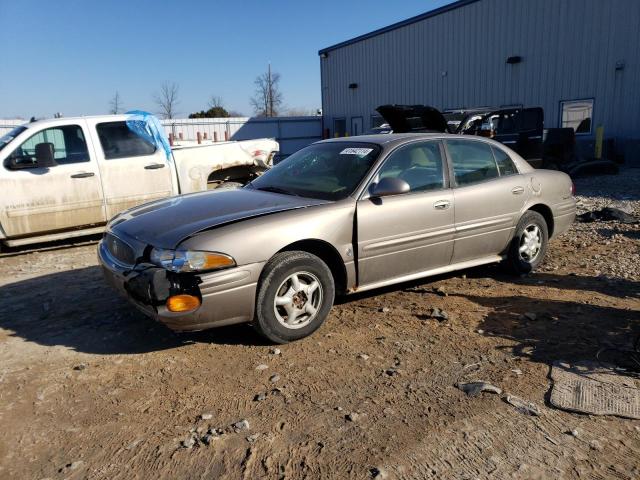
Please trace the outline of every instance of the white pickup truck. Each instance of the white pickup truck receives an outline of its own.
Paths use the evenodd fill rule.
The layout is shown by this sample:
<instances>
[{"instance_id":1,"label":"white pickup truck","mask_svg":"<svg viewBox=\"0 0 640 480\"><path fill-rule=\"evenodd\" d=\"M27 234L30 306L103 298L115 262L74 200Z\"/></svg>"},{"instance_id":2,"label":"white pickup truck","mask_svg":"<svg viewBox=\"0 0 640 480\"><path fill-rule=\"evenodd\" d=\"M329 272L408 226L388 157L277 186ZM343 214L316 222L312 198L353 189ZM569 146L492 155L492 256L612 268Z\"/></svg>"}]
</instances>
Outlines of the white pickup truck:
<instances>
[{"instance_id":1,"label":"white pickup truck","mask_svg":"<svg viewBox=\"0 0 640 480\"><path fill-rule=\"evenodd\" d=\"M49 119L21 125L0 138L0 245L15 246L99 233L110 218L128 208L160 198L210 189L246 183L270 167L279 146L275 140L265 139L174 146L170 152L136 134L127 125L128 115L101 116Z\"/></svg>"}]
</instances>

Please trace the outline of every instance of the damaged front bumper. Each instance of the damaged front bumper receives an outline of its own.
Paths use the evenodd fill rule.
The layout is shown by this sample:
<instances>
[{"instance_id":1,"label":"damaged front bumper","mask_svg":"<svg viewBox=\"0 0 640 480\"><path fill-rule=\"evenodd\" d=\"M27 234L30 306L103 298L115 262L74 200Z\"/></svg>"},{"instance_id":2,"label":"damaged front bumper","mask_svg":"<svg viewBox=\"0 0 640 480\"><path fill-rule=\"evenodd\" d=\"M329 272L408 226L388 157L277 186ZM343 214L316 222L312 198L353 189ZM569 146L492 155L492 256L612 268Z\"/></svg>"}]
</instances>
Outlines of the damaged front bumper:
<instances>
[{"instance_id":1,"label":"damaged front bumper","mask_svg":"<svg viewBox=\"0 0 640 480\"><path fill-rule=\"evenodd\" d=\"M175 331L194 331L232 324L253 321L257 282L264 263L258 263L236 267L216 272L197 274L177 274L148 263L140 263L134 266L124 265L112 256L104 240L98 245L98 255L107 283L124 296L137 308L147 315L161 322ZM197 296L201 299L201 304L197 309L183 313L170 312L165 303L170 296L185 293Z\"/></svg>"}]
</instances>

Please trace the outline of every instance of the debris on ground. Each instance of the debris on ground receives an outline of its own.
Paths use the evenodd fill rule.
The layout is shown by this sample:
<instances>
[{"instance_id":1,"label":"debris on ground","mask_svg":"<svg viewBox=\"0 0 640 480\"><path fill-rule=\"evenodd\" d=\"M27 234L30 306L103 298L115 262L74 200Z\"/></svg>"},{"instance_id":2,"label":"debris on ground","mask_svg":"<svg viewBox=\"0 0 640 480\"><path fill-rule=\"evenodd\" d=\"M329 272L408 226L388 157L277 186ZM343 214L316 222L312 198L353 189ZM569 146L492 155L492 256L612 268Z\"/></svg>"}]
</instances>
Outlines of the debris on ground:
<instances>
[{"instance_id":1,"label":"debris on ground","mask_svg":"<svg viewBox=\"0 0 640 480\"><path fill-rule=\"evenodd\" d=\"M448 293L444 287L438 286L440 287L436 287L432 290L438 295L444 297L448 296Z\"/></svg>"},{"instance_id":2,"label":"debris on ground","mask_svg":"<svg viewBox=\"0 0 640 480\"><path fill-rule=\"evenodd\" d=\"M473 382L458 382L455 386L459 389L466 393L468 396L473 397L477 396L483 392L494 393L499 395L502 394L502 389L487 382L481 381L475 381Z\"/></svg>"},{"instance_id":3,"label":"debris on ground","mask_svg":"<svg viewBox=\"0 0 640 480\"><path fill-rule=\"evenodd\" d=\"M584 223L590 223L598 221L614 221L629 224L639 223L638 218L631 214L626 212L618 208L606 207L596 211L592 211L581 214L576 217L577 220Z\"/></svg>"},{"instance_id":4,"label":"debris on ground","mask_svg":"<svg viewBox=\"0 0 640 480\"><path fill-rule=\"evenodd\" d=\"M522 399L519 397L511 395L506 395L504 398L505 401L516 408L516 410L523 414L533 416L540 416L541 412L539 408L533 403Z\"/></svg>"},{"instance_id":5,"label":"debris on ground","mask_svg":"<svg viewBox=\"0 0 640 480\"><path fill-rule=\"evenodd\" d=\"M640 419L640 381L636 381L633 377L621 374L619 370L603 362L584 360L570 363L562 361L555 361L551 370L551 378L553 382L549 403L558 408L570 411L595 415L613 415L625 418Z\"/></svg>"},{"instance_id":6,"label":"debris on ground","mask_svg":"<svg viewBox=\"0 0 640 480\"><path fill-rule=\"evenodd\" d=\"M189 449L193 447L196 443L196 441L194 437L193 436L189 436L189 437L185 439L181 442L181 446L186 449Z\"/></svg>"},{"instance_id":7,"label":"debris on ground","mask_svg":"<svg viewBox=\"0 0 640 480\"><path fill-rule=\"evenodd\" d=\"M249 420L244 419L242 420L237 422L233 424L233 428L236 433L240 432L241 431L248 430L250 429L250 425L248 421Z\"/></svg>"},{"instance_id":8,"label":"debris on ground","mask_svg":"<svg viewBox=\"0 0 640 480\"><path fill-rule=\"evenodd\" d=\"M361 416L359 413L353 412L346 415L345 416L346 420L350 421L351 422L356 422Z\"/></svg>"}]
</instances>

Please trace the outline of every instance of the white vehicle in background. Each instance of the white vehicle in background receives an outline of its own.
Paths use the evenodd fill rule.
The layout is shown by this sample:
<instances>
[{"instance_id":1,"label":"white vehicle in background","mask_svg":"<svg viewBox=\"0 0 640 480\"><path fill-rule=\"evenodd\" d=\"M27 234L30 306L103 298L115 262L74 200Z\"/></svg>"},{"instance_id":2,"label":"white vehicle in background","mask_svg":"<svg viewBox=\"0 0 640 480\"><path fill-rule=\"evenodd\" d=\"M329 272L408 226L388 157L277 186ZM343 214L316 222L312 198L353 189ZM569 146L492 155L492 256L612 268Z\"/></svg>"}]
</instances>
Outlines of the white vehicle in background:
<instances>
[{"instance_id":1,"label":"white vehicle in background","mask_svg":"<svg viewBox=\"0 0 640 480\"><path fill-rule=\"evenodd\" d=\"M175 145L170 151L134 132L127 123L131 115L105 115L42 120L19 126L0 138L0 243L11 247L98 233L102 232L107 221L123 210L161 198L245 184L272 166L273 158L279 149L278 142L270 139Z\"/></svg>"}]
</instances>

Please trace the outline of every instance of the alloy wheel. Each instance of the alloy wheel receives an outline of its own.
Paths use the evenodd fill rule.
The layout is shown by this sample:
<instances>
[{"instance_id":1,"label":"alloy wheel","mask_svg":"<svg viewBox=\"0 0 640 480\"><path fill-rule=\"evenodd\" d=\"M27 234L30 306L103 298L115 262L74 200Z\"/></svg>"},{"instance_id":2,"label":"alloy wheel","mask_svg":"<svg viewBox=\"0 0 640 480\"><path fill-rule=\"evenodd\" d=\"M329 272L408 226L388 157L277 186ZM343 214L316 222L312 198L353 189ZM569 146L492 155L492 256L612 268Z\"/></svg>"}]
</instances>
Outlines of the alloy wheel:
<instances>
[{"instance_id":1,"label":"alloy wheel","mask_svg":"<svg viewBox=\"0 0 640 480\"><path fill-rule=\"evenodd\" d=\"M296 272L287 277L281 284L277 290L274 300L274 311L276 319L280 324L289 329L298 329L306 326L315 318L322 304L323 298L323 290L322 285L318 279L314 274L307 272Z\"/></svg>"},{"instance_id":2,"label":"alloy wheel","mask_svg":"<svg viewBox=\"0 0 640 480\"><path fill-rule=\"evenodd\" d=\"M542 232L538 225L530 224L524 229L520 238L519 251L519 255L522 260L530 263L533 262L540 252L542 245Z\"/></svg>"}]
</instances>

